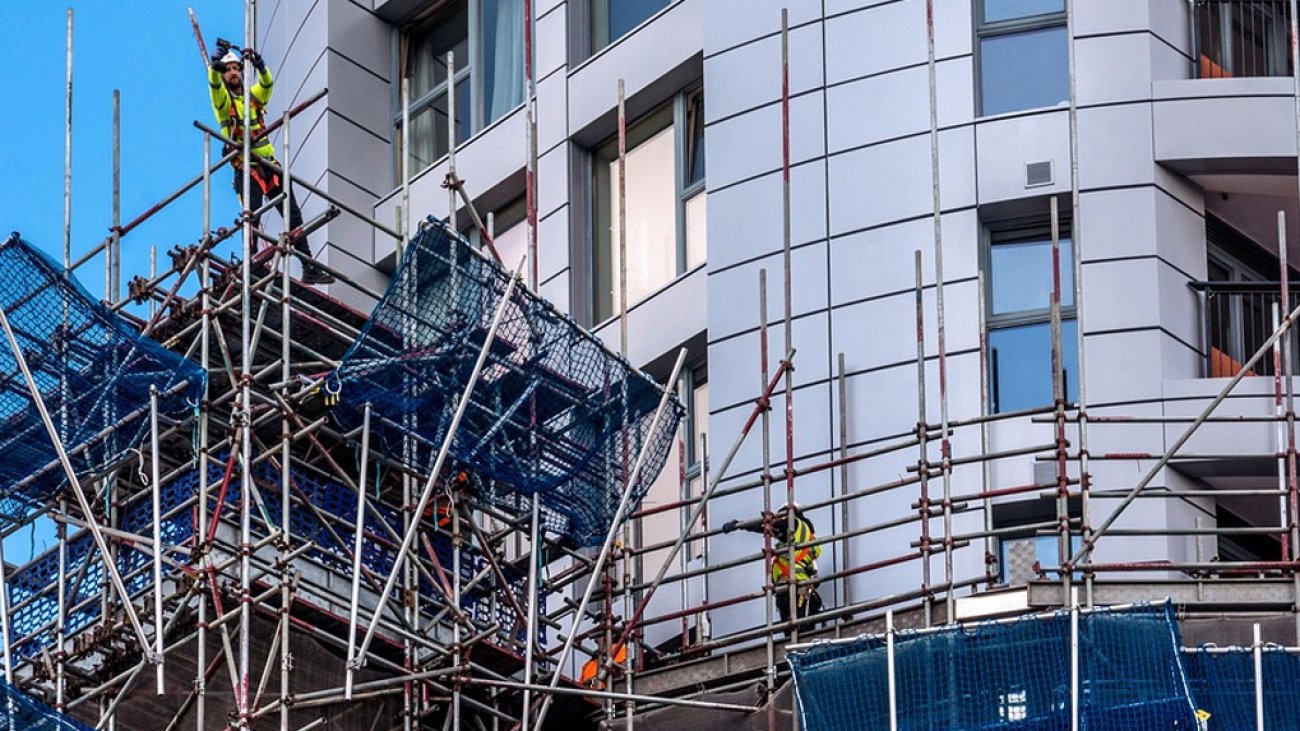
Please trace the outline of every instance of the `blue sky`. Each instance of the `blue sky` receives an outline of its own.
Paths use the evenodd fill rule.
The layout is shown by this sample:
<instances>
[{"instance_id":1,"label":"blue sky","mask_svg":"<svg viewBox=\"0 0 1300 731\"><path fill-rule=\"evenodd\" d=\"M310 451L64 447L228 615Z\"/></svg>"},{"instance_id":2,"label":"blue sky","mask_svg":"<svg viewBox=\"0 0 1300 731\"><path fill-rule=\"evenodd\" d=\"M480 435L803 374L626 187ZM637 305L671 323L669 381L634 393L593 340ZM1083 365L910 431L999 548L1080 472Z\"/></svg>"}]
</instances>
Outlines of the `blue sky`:
<instances>
[{"instance_id":1,"label":"blue sky","mask_svg":"<svg viewBox=\"0 0 1300 731\"><path fill-rule=\"evenodd\" d=\"M6 73L0 75L0 97L9 101L5 134L0 135L0 236L15 230L60 260L62 255L65 100L66 8L74 9L74 55L72 245L74 259L103 239L111 222L112 141L112 92L121 89L122 220L130 220L201 170L202 137L191 121L212 122L203 67L185 8L193 6L210 47L218 36L241 42L243 3L238 0L131 0L124 2L93 0L68 2L0 0L0 28L5 28ZM158 246L160 260L173 245L196 242L201 234L201 192L196 190L152 222L131 233L123 242L122 286L133 273L147 274L149 246ZM219 226L237 216L237 205L229 184L230 172L222 170L214 180L214 223ZM77 270L78 279L97 297L103 294L102 258Z\"/></svg>"},{"instance_id":2,"label":"blue sky","mask_svg":"<svg viewBox=\"0 0 1300 731\"><path fill-rule=\"evenodd\" d=\"M210 48L218 36L242 43L243 3L239 0L89 0L60 3L47 0L0 0L0 28L5 28L5 72L0 75L0 97L9 102L0 142L0 238L15 230L60 261L62 256L65 101L66 9L74 8L74 56L72 246L74 260L105 238L111 223L112 157L112 91L121 89L122 221L127 222L202 170L202 137L192 121L212 122L204 69L185 8L193 7ZM157 246L160 266L173 245L196 243L201 235L202 193L198 188L122 240L122 287L135 274L148 274L149 247ZM53 538L47 524L17 533L5 541L5 559L17 563L48 546ZM239 211L227 169L214 176L213 226L230 225ZM102 257L77 270L78 279L96 297L103 296L104 280Z\"/></svg>"}]
</instances>

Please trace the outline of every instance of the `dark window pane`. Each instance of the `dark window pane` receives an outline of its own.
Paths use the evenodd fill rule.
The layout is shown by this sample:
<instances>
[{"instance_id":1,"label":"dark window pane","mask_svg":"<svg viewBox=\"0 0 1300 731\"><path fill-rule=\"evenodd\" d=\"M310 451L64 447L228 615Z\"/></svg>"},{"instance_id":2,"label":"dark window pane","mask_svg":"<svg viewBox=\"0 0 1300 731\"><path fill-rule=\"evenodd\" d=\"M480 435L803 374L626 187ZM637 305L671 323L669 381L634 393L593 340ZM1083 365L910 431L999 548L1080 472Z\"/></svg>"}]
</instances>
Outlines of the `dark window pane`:
<instances>
[{"instance_id":1,"label":"dark window pane","mask_svg":"<svg viewBox=\"0 0 1300 731\"><path fill-rule=\"evenodd\" d=\"M668 5L671 0L591 0L592 37L592 52L598 51L613 42Z\"/></svg>"},{"instance_id":2,"label":"dark window pane","mask_svg":"<svg viewBox=\"0 0 1300 731\"><path fill-rule=\"evenodd\" d=\"M991 329L988 338L991 412L999 413L1052 405L1053 401L1051 330L1049 322L1029 325ZM1062 349L1068 401L1077 400L1077 322L1071 319L1062 321L1061 331Z\"/></svg>"},{"instance_id":3,"label":"dark window pane","mask_svg":"<svg viewBox=\"0 0 1300 731\"><path fill-rule=\"evenodd\" d=\"M685 150L686 172L684 186L688 188L704 180L705 176L705 138L704 115L704 101L702 92L696 92L687 99L686 122L687 134L686 141L687 149Z\"/></svg>"},{"instance_id":4,"label":"dark window pane","mask_svg":"<svg viewBox=\"0 0 1300 731\"><path fill-rule=\"evenodd\" d=\"M1031 310L1047 310L1050 306L1050 296L1053 290L1053 269L1051 239L1008 243L994 243L991 248L990 274L991 314L998 315ZM1063 307L1072 306L1074 293L1071 239L1062 236L1060 244L1061 303Z\"/></svg>"},{"instance_id":5,"label":"dark window pane","mask_svg":"<svg viewBox=\"0 0 1300 731\"><path fill-rule=\"evenodd\" d=\"M1064 0L983 0L984 22L991 22L1022 18L1035 15L1064 11Z\"/></svg>"},{"instance_id":6,"label":"dark window pane","mask_svg":"<svg viewBox=\"0 0 1300 731\"><path fill-rule=\"evenodd\" d=\"M467 67L469 62L468 45L468 19L467 4L461 2L456 9L441 15L429 24L413 34L408 51L407 72L410 79L410 91L413 102L445 82L447 77L446 53L454 52L454 63L458 69Z\"/></svg>"},{"instance_id":7,"label":"dark window pane","mask_svg":"<svg viewBox=\"0 0 1300 731\"><path fill-rule=\"evenodd\" d=\"M980 45L982 112L985 116L1027 109L1053 106L1068 99L1068 64L1065 26L1058 26L1038 30L982 38Z\"/></svg>"},{"instance_id":8,"label":"dark window pane","mask_svg":"<svg viewBox=\"0 0 1300 731\"><path fill-rule=\"evenodd\" d=\"M523 47L523 0L482 0L481 13L483 20L483 41L482 45L484 109L485 123L491 123L523 101L524 66Z\"/></svg>"}]
</instances>

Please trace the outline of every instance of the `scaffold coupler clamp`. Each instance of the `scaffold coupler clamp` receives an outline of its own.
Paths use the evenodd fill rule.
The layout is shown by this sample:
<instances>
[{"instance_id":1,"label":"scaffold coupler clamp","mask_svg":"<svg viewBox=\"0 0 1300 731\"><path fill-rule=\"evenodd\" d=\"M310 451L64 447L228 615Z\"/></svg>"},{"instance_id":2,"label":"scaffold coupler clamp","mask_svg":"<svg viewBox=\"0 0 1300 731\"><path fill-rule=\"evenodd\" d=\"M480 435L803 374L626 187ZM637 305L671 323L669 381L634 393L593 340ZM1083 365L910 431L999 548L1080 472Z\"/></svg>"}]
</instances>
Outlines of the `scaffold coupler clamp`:
<instances>
[{"instance_id":1,"label":"scaffold coupler clamp","mask_svg":"<svg viewBox=\"0 0 1300 731\"><path fill-rule=\"evenodd\" d=\"M342 386L341 382L336 376L332 375L325 380L323 385L324 395L324 405L330 407L338 405Z\"/></svg>"}]
</instances>

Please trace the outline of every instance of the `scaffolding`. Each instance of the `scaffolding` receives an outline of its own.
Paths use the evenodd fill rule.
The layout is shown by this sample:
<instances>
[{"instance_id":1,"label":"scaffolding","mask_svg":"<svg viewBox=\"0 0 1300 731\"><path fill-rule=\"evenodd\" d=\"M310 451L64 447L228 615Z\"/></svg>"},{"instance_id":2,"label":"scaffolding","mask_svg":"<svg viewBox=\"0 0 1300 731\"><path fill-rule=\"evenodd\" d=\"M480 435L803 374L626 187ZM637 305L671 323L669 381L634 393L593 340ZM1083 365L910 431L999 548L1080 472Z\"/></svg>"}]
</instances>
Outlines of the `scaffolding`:
<instances>
[{"instance_id":1,"label":"scaffolding","mask_svg":"<svg viewBox=\"0 0 1300 731\"><path fill-rule=\"evenodd\" d=\"M236 158L240 145L201 124L203 172L125 225L117 208L106 239L74 261L66 225L62 268L43 259L42 315L69 323L75 273L102 255L107 302L87 306L110 329L182 371L134 389L115 410L95 410L100 427L74 438L72 405L91 386L38 382L27 362L43 343L36 373L68 360L68 337L19 337L30 297L0 298L10 347L0 351L1 405L30 402L24 429L1 436L29 451L40 472L6 474L5 536L43 519L56 521L58 545L0 579L7 694L45 701L56 713L99 728L515 728L672 723L675 710L769 729L790 727L787 646L890 627L940 628L962 618L961 602L1002 593L993 502L1015 495L1050 499L1055 514L1027 528L1056 541L1058 561L1023 586L1026 608L1092 608L1169 596L1183 614L1298 616L1300 554L1290 333L1300 309L1277 310L1271 334L1196 415L1155 417L1089 413L1083 335L1079 331L1077 399L1069 399L1063 373L1062 272L1072 268L1075 307L1082 307L1078 216L1071 261L1061 261L1058 201L1051 200L1053 404L1024 412L992 413L985 389L977 417L949 417L933 14L927 26L935 212L930 285L917 250L915 283L917 414L912 432L863 443L850 434L847 362L837 357L838 434L817 458L796 458L792 301L788 26L782 14L783 315L769 318L766 269L758 272L758 391L741 429L715 463L705 442L701 490L692 491L678 469L678 501L639 505L669 454L680 409L673 394L685 353L662 388L627 364L626 281L620 290L621 352L613 353L536 295L535 98L528 68L527 284L502 265L455 169L455 139L450 139L449 210L465 209L486 246L475 252L449 222L412 216L405 168L399 228L384 225L289 171L291 120L324 97L315 93L270 124L285 152L283 178L326 204L300 231L271 235L251 222L288 201L282 194L227 228L210 221L212 176ZM401 244L401 265L384 294L320 263L337 280L329 294L295 280L290 235L309 235L339 216L354 217ZM1149 488L1172 464L1224 456L1184 450L1201 427L1247 423L1272 430L1257 456L1277 462L1277 486L1266 489ZM198 188L205 199L201 238L170 251L170 266L129 282L129 297L118 297L121 238L184 194ZM1282 551L1274 560L1093 560L1104 537L1277 536ZM1277 526L1134 528L1117 522L1136 501L1202 500L1226 495L1269 504ZM836 569L801 583L755 582L753 591L690 599L700 581L743 566L770 577L774 561L818 545L834 551ZM709 507L729 498L762 505L763 548L725 561L709 561L710 543L725 531ZM799 506L831 526L808 543L781 545L772 506L800 498L799 482L830 476L838 490ZM1146 424L1179 430L1163 454L1088 451L1089 432ZM1217 408L1266 357L1275 360L1271 414L1215 416ZM1188 661L1192 680L1229 698L1241 695L1240 652ZM1051 466L1051 477L1020 486L995 483L995 466L1027 458ZM1130 460L1146 468L1133 485L1094 485L1093 461ZM921 576L917 587L891 595L861 590L863 580L902 567ZM995 449L991 434L1006 422L1034 424L1042 442ZM676 516L681 530L672 540L641 541L636 526L663 513ZM738 608L764 617L762 623L719 633L711 616ZM900 461L911 465L895 480L860 483L854 472ZM748 439L760 441L760 469L732 474L733 463ZM818 614L799 616L799 590L818 589L830 599ZM934 292L935 348L926 349L927 292ZM626 126L619 88L619 182L622 189ZM773 322L782 324L781 359L769 361ZM254 2L245 3L246 46L254 46ZM879 515L882 498L902 499L909 509ZM1070 117L1072 159L1078 157L1072 75ZM1072 210L1079 211L1077 164L1072 164ZM221 254L218 245L237 237L240 255ZM0 253L32 253L15 237ZM1285 257L1278 292L1290 303ZM980 332L980 360L987 365L988 332ZM584 661L596 669L585 684L577 680ZM668 626L674 642L651 643ZM372 313L344 302L374 301ZM72 16L68 11L70 101ZM677 605L652 600L676 591ZM213 160L214 142L232 150Z\"/></svg>"}]
</instances>

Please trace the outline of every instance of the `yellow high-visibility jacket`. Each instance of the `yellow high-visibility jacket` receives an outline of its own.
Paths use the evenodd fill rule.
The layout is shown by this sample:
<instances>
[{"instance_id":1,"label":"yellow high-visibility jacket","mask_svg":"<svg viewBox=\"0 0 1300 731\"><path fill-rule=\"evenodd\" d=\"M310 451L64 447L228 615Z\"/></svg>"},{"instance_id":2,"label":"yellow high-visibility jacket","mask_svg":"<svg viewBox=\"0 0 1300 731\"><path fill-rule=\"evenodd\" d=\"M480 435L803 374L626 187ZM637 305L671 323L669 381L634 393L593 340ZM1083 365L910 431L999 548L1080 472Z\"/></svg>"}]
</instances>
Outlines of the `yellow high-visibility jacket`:
<instances>
[{"instance_id":1,"label":"yellow high-visibility jacket","mask_svg":"<svg viewBox=\"0 0 1300 731\"><path fill-rule=\"evenodd\" d=\"M231 94L217 70L208 68L208 79L213 112L224 135L240 144L242 151L244 111L242 95ZM255 140L266 128L264 110L270 99L274 82L269 69L258 72L258 80L249 90L252 103L250 114L250 122ZM263 139L252 148L255 154L271 161L275 160L274 149L269 139ZM236 157L236 163L240 163L240 158Z\"/></svg>"},{"instance_id":2,"label":"yellow high-visibility jacket","mask_svg":"<svg viewBox=\"0 0 1300 731\"><path fill-rule=\"evenodd\" d=\"M821 555L821 545L799 547L800 544L815 540L815 536L810 525L804 520L796 516L793 543L796 547L794 552L795 582L805 581L818 575L816 561ZM790 574L789 565L790 542L781 541L774 549L774 556L772 564L772 579L774 583L787 582Z\"/></svg>"}]
</instances>

